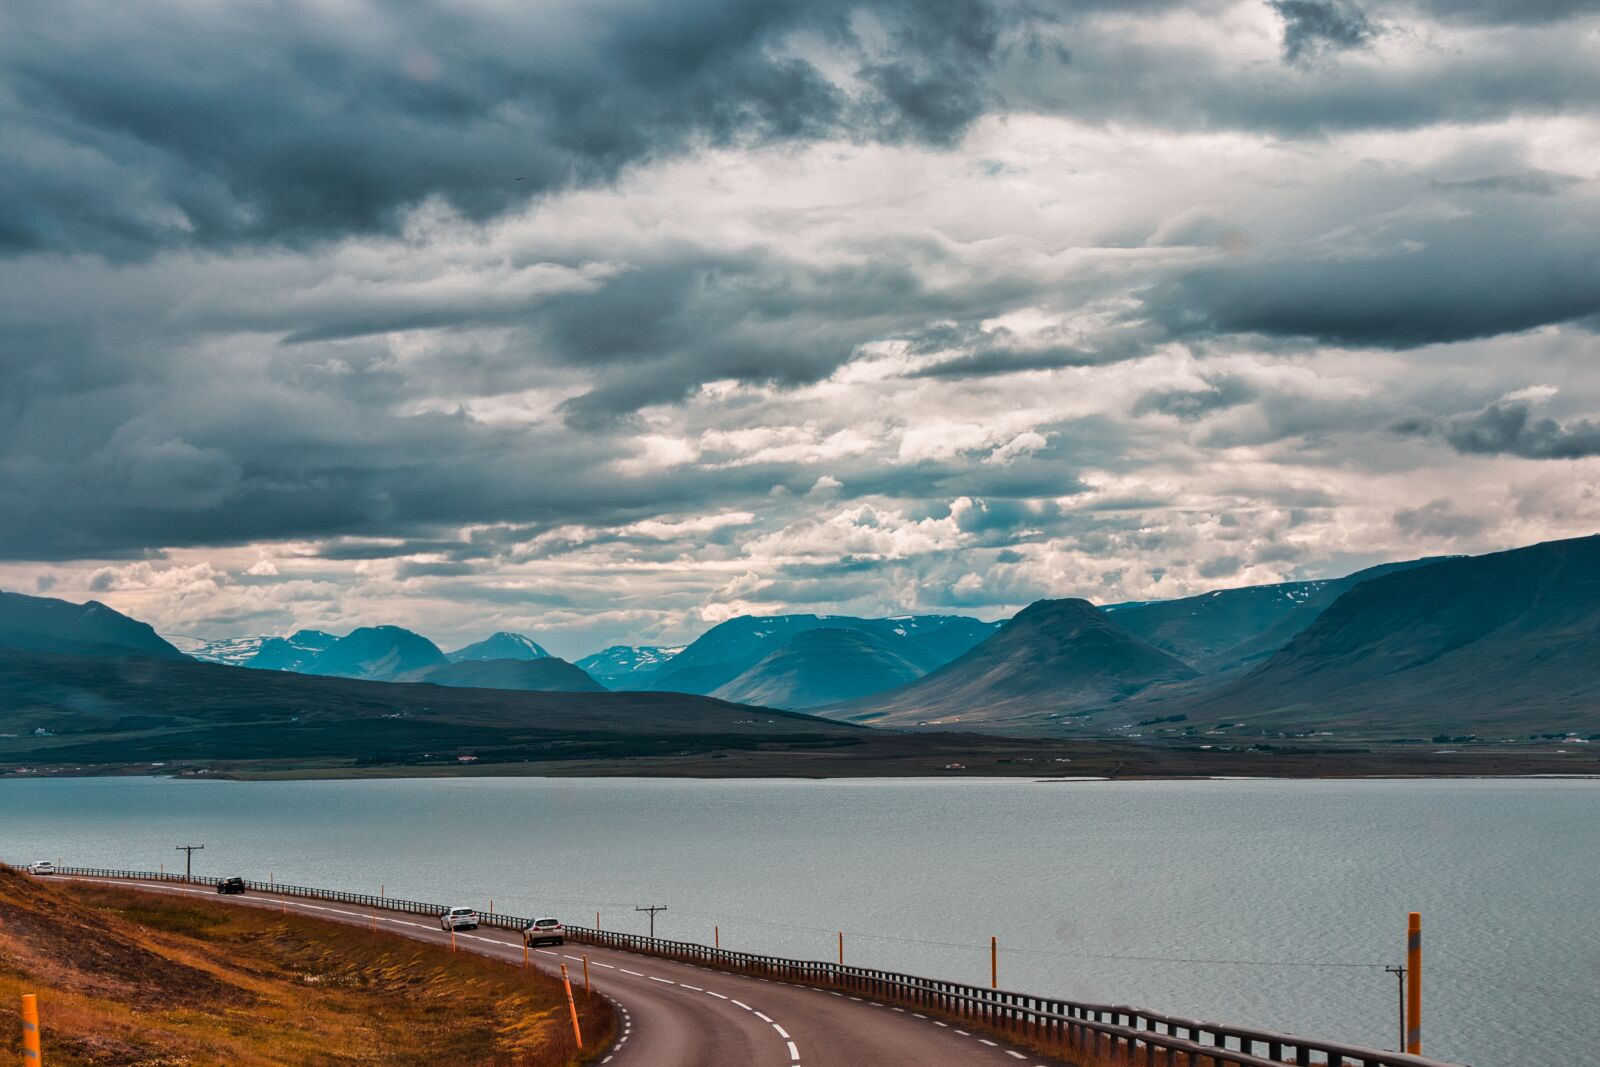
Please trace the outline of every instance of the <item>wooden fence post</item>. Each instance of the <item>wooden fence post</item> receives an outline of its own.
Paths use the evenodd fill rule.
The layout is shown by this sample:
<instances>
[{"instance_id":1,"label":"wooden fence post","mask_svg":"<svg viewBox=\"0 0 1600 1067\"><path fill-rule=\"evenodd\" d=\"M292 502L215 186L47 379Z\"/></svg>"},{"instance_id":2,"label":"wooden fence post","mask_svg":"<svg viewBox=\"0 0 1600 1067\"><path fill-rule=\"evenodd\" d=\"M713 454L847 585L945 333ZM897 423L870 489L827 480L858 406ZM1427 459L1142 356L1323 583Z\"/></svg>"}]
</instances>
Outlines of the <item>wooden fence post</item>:
<instances>
[{"instance_id":1,"label":"wooden fence post","mask_svg":"<svg viewBox=\"0 0 1600 1067\"><path fill-rule=\"evenodd\" d=\"M1410 912L1408 918L1407 957L1407 972L1406 976L1408 999L1406 1053L1420 1056L1422 1049L1421 1015L1422 1011L1421 981L1422 977L1421 919L1420 912Z\"/></svg>"}]
</instances>

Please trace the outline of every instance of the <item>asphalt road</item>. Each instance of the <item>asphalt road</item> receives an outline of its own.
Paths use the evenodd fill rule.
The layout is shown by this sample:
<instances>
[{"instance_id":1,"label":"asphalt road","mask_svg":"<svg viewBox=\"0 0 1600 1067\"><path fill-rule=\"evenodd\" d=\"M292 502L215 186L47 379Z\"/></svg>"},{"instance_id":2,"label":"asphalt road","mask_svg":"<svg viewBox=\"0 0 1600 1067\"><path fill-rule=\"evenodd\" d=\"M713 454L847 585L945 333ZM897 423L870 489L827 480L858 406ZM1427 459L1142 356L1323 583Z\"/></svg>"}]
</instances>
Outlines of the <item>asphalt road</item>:
<instances>
[{"instance_id":1,"label":"asphalt road","mask_svg":"<svg viewBox=\"0 0 1600 1067\"><path fill-rule=\"evenodd\" d=\"M620 1007L622 1025L616 1043L599 1062L617 1067L942 1067L946 1065L1053 1065L1061 1063L912 1011L837 993L789 985L621 951L572 944L532 950L531 960L544 970L556 972L563 961L581 981L581 959L587 954L593 987ZM74 881L102 882L162 893L193 894L240 905L289 910L350 924L371 925L375 913L357 906L256 893L221 896L213 888L127 880L72 877ZM523 950L518 932L483 928L456 934L458 947L521 963ZM450 936L430 917L379 910L375 917L382 928L428 942L448 944Z\"/></svg>"}]
</instances>

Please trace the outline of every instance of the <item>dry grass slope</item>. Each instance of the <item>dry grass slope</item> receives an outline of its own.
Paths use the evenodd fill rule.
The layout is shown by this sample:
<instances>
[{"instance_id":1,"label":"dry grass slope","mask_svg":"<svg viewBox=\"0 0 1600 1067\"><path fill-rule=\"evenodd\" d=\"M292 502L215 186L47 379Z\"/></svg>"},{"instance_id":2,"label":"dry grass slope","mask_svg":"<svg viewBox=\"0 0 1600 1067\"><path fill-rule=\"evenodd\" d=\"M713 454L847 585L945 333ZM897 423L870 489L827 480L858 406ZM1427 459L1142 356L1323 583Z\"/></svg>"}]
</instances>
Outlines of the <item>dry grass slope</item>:
<instances>
[{"instance_id":1,"label":"dry grass slope","mask_svg":"<svg viewBox=\"0 0 1600 1067\"><path fill-rule=\"evenodd\" d=\"M473 1064L542 1067L588 1063L611 1039L616 1024L607 1001L577 993L589 1056L577 1055L560 980L472 954L457 954L390 934L257 909L81 885L44 885L0 867L0 1008L8 1017L0 1044L5 1059L20 1060L20 1029L11 1023L21 992L39 993L47 1064L67 1065L203 1065Z\"/></svg>"}]
</instances>

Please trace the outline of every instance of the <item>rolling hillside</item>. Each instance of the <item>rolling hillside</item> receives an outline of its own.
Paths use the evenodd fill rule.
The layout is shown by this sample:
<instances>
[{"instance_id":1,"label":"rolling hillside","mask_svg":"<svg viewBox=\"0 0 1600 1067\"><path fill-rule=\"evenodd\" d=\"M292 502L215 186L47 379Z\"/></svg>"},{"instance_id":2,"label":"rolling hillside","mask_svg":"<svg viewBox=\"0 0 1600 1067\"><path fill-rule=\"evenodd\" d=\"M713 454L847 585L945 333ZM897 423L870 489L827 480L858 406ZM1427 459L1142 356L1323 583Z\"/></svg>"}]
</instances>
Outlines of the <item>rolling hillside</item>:
<instances>
[{"instance_id":1,"label":"rolling hillside","mask_svg":"<svg viewBox=\"0 0 1600 1067\"><path fill-rule=\"evenodd\" d=\"M752 715L752 709L705 697L677 694L586 692L521 692L339 679L155 658L95 658L0 650L0 735L0 764L112 764L263 760L309 765L453 764L461 754L502 761L626 758L661 753L751 750L773 745L804 748L859 744L865 730L779 710Z\"/></svg>"},{"instance_id":2,"label":"rolling hillside","mask_svg":"<svg viewBox=\"0 0 1600 1067\"><path fill-rule=\"evenodd\" d=\"M1104 610L1121 626L1148 643L1192 665L1211 659L1263 633L1313 600L1330 584L1322 580L1219 590L1181 599L1106 606Z\"/></svg>"},{"instance_id":3,"label":"rolling hillside","mask_svg":"<svg viewBox=\"0 0 1600 1067\"><path fill-rule=\"evenodd\" d=\"M0 952L0 996L11 1015L0 1047L9 1063L23 1062L15 1010L22 992L39 994L44 1063L52 1067L142 1067L223 1064L233 1067L303 1067L308 1064L359 1064L405 1067L437 1062L563 1067L597 1058L578 1059L560 978L482 956L303 915L115 887L33 878L0 866L0 921L6 932ZM615 1015L599 997L586 998L580 985L577 1000L585 1033L603 1043L616 1026Z\"/></svg>"},{"instance_id":4,"label":"rolling hillside","mask_svg":"<svg viewBox=\"0 0 1600 1067\"><path fill-rule=\"evenodd\" d=\"M1146 643L1119 626L1112 617L1082 599L1039 601L1021 612L986 641L922 679L892 691L823 710L826 715L882 725L958 726L975 729L1036 729L1079 709L1101 707L1157 684L1193 679L1198 673L1178 659Z\"/></svg>"},{"instance_id":5,"label":"rolling hillside","mask_svg":"<svg viewBox=\"0 0 1600 1067\"><path fill-rule=\"evenodd\" d=\"M1344 593L1289 644L1250 674L1173 707L1192 715L1237 717L1272 730L1329 729L1380 736L1426 736L1437 733L1522 737L1535 732L1600 731L1600 536L1544 544L1478 557L1450 559L1370 578Z\"/></svg>"},{"instance_id":6,"label":"rolling hillside","mask_svg":"<svg viewBox=\"0 0 1600 1067\"><path fill-rule=\"evenodd\" d=\"M605 688L575 665L558 658L547 656L533 659L511 659L465 660L405 673L392 680L399 682L424 682L441 686L512 690L563 692L602 692Z\"/></svg>"}]
</instances>

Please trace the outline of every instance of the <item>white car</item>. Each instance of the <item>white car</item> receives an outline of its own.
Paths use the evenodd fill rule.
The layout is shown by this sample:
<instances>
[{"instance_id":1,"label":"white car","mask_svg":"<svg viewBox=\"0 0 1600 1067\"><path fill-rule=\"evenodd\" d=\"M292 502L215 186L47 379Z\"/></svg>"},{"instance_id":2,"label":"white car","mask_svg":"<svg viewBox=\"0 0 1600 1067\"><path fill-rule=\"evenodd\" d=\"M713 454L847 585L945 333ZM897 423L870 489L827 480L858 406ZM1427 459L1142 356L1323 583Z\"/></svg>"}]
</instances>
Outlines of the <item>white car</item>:
<instances>
[{"instance_id":1,"label":"white car","mask_svg":"<svg viewBox=\"0 0 1600 1067\"><path fill-rule=\"evenodd\" d=\"M524 943L530 947L542 944L563 945L565 933L563 925L556 918L539 918L532 921L524 930Z\"/></svg>"},{"instance_id":2,"label":"white car","mask_svg":"<svg viewBox=\"0 0 1600 1067\"><path fill-rule=\"evenodd\" d=\"M476 929L479 925L479 915L475 910L465 907L456 907L450 909L440 917L441 929L448 931L454 929Z\"/></svg>"},{"instance_id":3,"label":"white car","mask_svg":"<svg viewBox=\"0 0 1600 1067\"><path fill-rule=\"evenodd\" d=\"M55 868L53 862L47 861L42 861L31 864L27 869L30 874L35 875L51 875L55 873Z\"/></svg>"}]
</instances>

